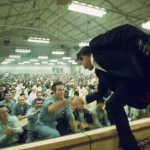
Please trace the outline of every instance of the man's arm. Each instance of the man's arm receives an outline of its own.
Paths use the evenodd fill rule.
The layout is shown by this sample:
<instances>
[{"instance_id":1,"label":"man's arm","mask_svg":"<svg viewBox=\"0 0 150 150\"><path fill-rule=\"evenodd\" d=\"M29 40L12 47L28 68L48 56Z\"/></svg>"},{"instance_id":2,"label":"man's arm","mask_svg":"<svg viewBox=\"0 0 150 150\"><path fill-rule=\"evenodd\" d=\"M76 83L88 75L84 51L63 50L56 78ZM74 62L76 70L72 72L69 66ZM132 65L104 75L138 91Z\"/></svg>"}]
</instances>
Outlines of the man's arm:
<instances>
[{"instance_id":1,"label":"man's arm","mask_svg":"<svg viewBox=\"0 0 150 150\"><path fill-rule=\"evenodd\" d=\"M108 118L107 113L104 114L104 119L106 126L111 126L111 124Z\"/></svg>"},{"instance_id":2,"label":"man's arm","mask_svg":"<svg viewBox=\"0 0 150 150\"><path fill-rule=\"evenodd\" d=\"M75 120L76 119L71 119L73 120L69 120L71 121L69 122L72 130L74 133L78 133L78 129L77 124Z\"/></svg>"},{"instance_id":3,"label":"man's arm","mask_svg":"<svg viewBox=\"0 0 150 150\"><path fill-rule=\"evenodd\" d=\"M23 131L23 130L20 124L18 119L15 117L13 119L13 125L12 130L13 128L13 133L20 133L20 135Z\"/></svg>"},{"instance_id":4,"label":"man's arm","mask_svg":"<svg viewBox=\"0 0 150 150\"><path fill-rule=\"evenodd\" d=\"M107 89L106 85L103 84L100 80L99 78L98 89L98 91L92 94L88 95L87 94L85 98L87 103L90 103L96 100L97 100L97 101L103 97L107 97L108 95L108 87Z\"/></svg>"},{"instance_id":5,"label":"man's arm","mask_svg":"<svg viewBox=\"0 0 150 150\"><path fill-rule=\"evenodd\" d=\"M90 47L92 51L92 52L101 50L110 49L114 49L123 45L123 44L127 44L133 42L131 43L136 44L137 40L141 39L145 41L147 41L148 37L148 35L146 34L141 30L131 25L124 25L115 28L107 32L96 37L90 42Z\"/></svg>"},{"instance_id":6,"label":"man's arm","mask_svg":"<svg viewBox=\"0 0 150 150\"><path fill-rule=\"evenodd\" d=\"M70 99L65 99L67 100L62 100L52 103L51 102L48 106L48 112L52 112L57 110L69 104L72 104L72 100Z\"/></svg>"},{"instance_id":7,"label":"man's arm","mask_svg":"<svg viewBox=\"0 0 150 150\"><path fill-rule=\"evenodd\" d=\"M95 112L91 112L91 116L93 121L93 125L94 124L96 128L100 128L104 126L102 125L97 117L97 113Z\"/></svg>"}]
</instances>

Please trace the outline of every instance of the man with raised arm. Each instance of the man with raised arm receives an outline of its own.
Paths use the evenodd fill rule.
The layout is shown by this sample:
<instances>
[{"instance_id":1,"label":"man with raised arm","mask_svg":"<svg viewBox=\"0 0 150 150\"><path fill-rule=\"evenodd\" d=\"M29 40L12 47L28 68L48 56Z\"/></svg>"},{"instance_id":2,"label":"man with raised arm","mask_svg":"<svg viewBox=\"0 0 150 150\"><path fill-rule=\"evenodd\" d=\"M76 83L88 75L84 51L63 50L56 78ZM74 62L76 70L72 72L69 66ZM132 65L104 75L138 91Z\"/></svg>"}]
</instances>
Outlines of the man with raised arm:
<instances>
[{"instance_id":1,"label":"man with raised arm","mask_svg":"<svg viewBox=\"0 0 150 150\"><path fill-rule=\"evenodd\" d=\"M74 116L72 112L69 104L73 103L72 102L72 99L68 99L64 100L64 94L65 92L63 83L60 81L53 83L52 88L53 94L48 96L45 100L42 107L41 112L40 112L38 121L35 124L35 128L40 137L42 137L42 139L45 139L59 137L60 135L60 134L56 128L57 124L57 122L56 120L58 119L62 112L65 113L66 117L68 120L70 124L72 131L76 133L77 132L78 132L77 126L75 121Z\"/></svg>"}]
</instances>

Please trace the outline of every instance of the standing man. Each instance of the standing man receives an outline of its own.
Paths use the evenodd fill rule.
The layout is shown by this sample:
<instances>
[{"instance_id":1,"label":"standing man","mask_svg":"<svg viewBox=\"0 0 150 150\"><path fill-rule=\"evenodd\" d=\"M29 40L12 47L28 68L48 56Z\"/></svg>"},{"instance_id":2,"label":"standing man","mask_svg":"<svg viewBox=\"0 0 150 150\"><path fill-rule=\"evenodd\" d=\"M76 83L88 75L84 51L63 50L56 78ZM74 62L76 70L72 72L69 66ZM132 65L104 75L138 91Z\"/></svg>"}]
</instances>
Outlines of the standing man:
<instances>
[{"instance_id":1,"label":"standing man","mask_svg":"<svg viewBox=\"0 0 150 150\"><path fill-rule=\"evenodd\" d=\"M52 87L53 95L49 95L45 100L42 107L41 112L40 112L38 121L35 124L35 128L40 137L42 137L42 139L45 139L59 137L60 135L60 134L56 128L57 124L57 122L56 120L60 117L62 112L64 112L68 121L69 121L71 128L73 132L78 132L77 126L75 121L74 116L69 105L70 104L72 103L72 100L70 99L63 100L65 91L64 90L64 86L62 82L60 81L56 82L52 85Z\"/></svg>"},{"instance_id":2,"label":"standing man","mask_svg":"<svg viewBox=\"0 0 150 150\"><path fill-rule=\"evenodd\" d=\"M114 92L106 102L106 109L109 117L112 118L116 126L118 133L122 146L126 150L139 150L135 137L132 134L126 114L124 110L124 106L127 105L140 109L143 109L147 107L150 101L150 40L150 36L146 34L137 28L131 25L123 25L96 37L90 42L89 46L83 47L77 54L77 59L81 65L83 65L85 69L91 70L95 67L95 72L99 79L98 92L90 95L86 95L86 102L89 103L102 97L106 97L109 89Z\"/></svg>"}]
</instances>

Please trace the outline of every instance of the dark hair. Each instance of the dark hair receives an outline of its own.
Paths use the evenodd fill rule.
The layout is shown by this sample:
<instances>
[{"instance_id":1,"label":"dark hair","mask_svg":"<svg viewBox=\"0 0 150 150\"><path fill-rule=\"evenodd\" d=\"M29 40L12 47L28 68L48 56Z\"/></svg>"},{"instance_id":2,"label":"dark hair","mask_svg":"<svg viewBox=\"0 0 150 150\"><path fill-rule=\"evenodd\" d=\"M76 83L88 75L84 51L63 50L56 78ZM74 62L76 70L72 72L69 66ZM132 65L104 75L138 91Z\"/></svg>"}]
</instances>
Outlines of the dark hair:
<instances>
[{"instance_id":1,"label":"dark hair","mask_svg":"<svg viewBox=\"0 0 150 150\"><path fill-rule=\"evenodd\" d=\"M52 91L56 91L56 86L59 85L63 85L63 82L61 81L56 81L58 82L54 82L54 84L52 86Z\"/></svg>"},{"instance_id":2,"label":"dark hair","mask_svg":"<svg viewBox=\"0 0 150 150\"><path fill-rule=\"evenodd\" d=\"M36 94L41 93L43 92L39 91L35 94L38 95Z\"/></svg>"},{"instance_id":3,"label":"dark hair","mask_svg":"<svg viewBox=\"0 0 150 150\"><path fill-rule=\"evenodd\" d=\"M79 92L77 91L75 91L74 94L75 96L79 96Z\"/></svg>"},{"instance_id":4,"label":"dark hair","mask_svg":"<svg viewBox=\"0 0 150 150\"><path fill-rule=\"evenodd\" d=\"M81 54L82 55L87 55L91 54L91 51L89 46L84 46L86 47L82 47L78 53L76 55L76 60L78 61L82 60Z\"/></svg>"},{"instance_id":5,"label":"dark hair","mask_svg":"<svg viewBox=\"0 0 150 150\"><path fill-rule=\"evenodd\" d=\"M26 94L22 93L21 92L20 96L24 96Z\"/></svg>"},{"instance_id":6,"label":"dark hair","mask_svg":"<svg viewBox=\"0 0 150 150\"><path fill-rule=\"evenodd\" d=\"M105 102L104 98L101 98L97 100L97 103L105 103Z\"/></svg>"},{"instance_id":7,"label":"dark hair","mask_svg":"<svg viewBox=\"0 0 150 150\"><path fill-rule=\"evenodd\" d=\"M6 92L8 91L4 92L4 97L8 94L10 93Z\"/></svg>"},{"instance_id":8,"label":"dark hair","mask_svg":"<svg viewBox=\"0 0 150 150\"><path fill-rule=\"evenodd\" d=\"M43 104L43 100L41 99L35 99L35 103L38 101L42 101Z\"/></svg>"},{"instance_id":9,"label":"dark hair","mask_svg":"<svg viewBox=\"0 0 150 150\"><path fill-rule=\"evenodd\" d=\"M0 108L2 108L6 107L6 105L0 105Z\"/></svg>"}]
</instances>

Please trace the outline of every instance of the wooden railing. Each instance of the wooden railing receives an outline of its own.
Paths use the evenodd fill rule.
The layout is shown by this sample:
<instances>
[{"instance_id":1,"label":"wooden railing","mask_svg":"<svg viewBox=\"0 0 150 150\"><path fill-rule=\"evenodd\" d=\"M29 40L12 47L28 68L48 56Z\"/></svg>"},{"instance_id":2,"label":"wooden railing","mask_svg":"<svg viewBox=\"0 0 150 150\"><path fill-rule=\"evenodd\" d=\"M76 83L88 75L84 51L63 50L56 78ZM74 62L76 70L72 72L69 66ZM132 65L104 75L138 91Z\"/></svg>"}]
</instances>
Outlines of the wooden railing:
<instances>
[{"instance_id":1,"label":"wooden railing","mask_svg":"<svg viewBox=\"0 0 150 150\"><path fill-rule=\"evenodd\" d=\"M40 141L28 144L18 145L18 146L2 149L0 150L110 150L110 149L119 147L119 141L117 132L115 126L109 126L111 127L107 127L93 130L82 133L72 134L73 135L64 136L57 138ZM132 131L135 136L138 140L150 137L150 118L146 118L146 119L137 120L130 123Z\"/></svg>"}]
</instances>

